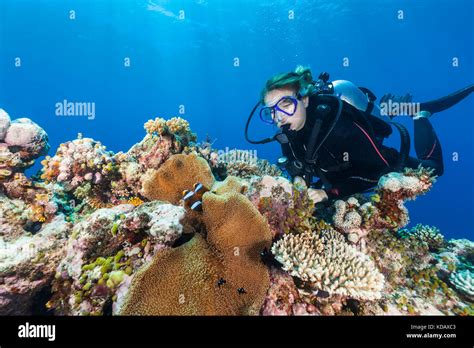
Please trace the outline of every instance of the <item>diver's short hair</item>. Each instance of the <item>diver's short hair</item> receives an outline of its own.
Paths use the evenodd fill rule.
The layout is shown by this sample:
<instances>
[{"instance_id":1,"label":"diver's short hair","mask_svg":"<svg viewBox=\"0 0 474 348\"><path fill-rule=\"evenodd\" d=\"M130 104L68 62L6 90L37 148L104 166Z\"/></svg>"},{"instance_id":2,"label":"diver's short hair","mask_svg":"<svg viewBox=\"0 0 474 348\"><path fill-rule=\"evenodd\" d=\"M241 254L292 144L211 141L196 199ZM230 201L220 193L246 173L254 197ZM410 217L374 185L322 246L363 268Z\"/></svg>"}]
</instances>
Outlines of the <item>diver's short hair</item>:
<instances>
[{"instance_id":1,"label":"diver's short hair","mask_svg":"<svg viewBox=\"0 0 474 348\"><path fill-rule=\"evenodd\" d=\"M285 87L289 88L294 89L297 94L301 97L308 95L312 93L314 89L314 83L311 70L309 67L305 67L299 64L294 71L285 73L281 73L274 76L267 81L261 93L261 102L264 103L264 99L267 93L272 90L281 88Z\"/></svg>"}]
</instances>

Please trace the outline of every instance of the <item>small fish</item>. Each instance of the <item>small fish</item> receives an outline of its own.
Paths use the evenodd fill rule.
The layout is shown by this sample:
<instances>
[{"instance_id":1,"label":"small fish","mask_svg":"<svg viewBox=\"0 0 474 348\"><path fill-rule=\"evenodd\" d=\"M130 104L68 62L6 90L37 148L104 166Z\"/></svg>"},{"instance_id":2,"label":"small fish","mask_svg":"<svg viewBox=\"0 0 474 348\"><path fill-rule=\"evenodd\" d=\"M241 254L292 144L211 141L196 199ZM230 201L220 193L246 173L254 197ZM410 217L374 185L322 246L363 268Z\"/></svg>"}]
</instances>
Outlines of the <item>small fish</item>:
<instances>
[{"instance_id":1,"label":"small fish","mask_svg":"<svg viewBox=\"0 0 474 348\"><path fill-rule=\"evenodd\" d=\"M261 262L269 266L272 265L276 267L281 268L283 265L274 258L274 256L269 249L265 247L261 252L260 255Z\"/></svg>"},{"instance_id":2,"label":"small fish","mask_svg":"<svg viewBox=\"0 0 474 348\"><path fill-rule=\"evenodd\" d=\"M23 227L24 230L33 234L34 234L41 230L42 226L42 223L38 221L34 221L28 220Z\"/></svg>"},{"instance_id":3,"label":"small fish","mask_svg":"<svg viewBox=\"0 0 474 348\"><path fill-rule=\"evenodd\" d=\"M246 294L247 293L245 289L242 287L238 289L237 290L239 294Z\"/></svg>"},{"instance_id":4,"label":"small fish","mask_svg":"<svg viewBox=\"0 0 474 348\"><path fill-rule=\"evenodd\" d=\"M202 212L202 203L201 201L197 201L193 203L190 207L190 209L195 211Z\"/></svg>"},{"instance_id":5,"label":"small fish","mask_svg":"<svg viewBox=\"0 0 474 348\"><path fill-rule=\"evenodd\" d=\"M182 196L183 194L183 201L186 202L189 200L191 200L195 195L195 193L194 192L189 190L184 190Z\"/></svg>"},{"instance_id":6,"label":"small fish","mask_svg":"<svg viewBox=\"0 0 474 348\"><path fill-rule=\"evenodd\" d=\"M196 183L193 188L194 192L200 201L201 199L202 201L202 197L204 193L208 191L201 183Z\"/></svg>"},{"instance_id":7,"label":"small fish","mask_svg":"<svg viewBox=\"0 0 474 348\"><path fill-rule=\"evenodd\" d=\"M202 210L202 197L205 192L210 191L200 183L197 183L193 185L193 190L184 190L182 196L183 194L183 199L184 205L185 207L195 211L201 212Z\"/></svg>"},{"instance_id":8,"label":"small fish","mask_svg":"<svg viewBox=\"0 0 474 348\"><path fill-rule=\"evenodd\" d=\"M328 298L330 296L329 292L321 290L317 290L316 294L314 294L318 297L323 298Z\"/></svg>"}]
</instances>

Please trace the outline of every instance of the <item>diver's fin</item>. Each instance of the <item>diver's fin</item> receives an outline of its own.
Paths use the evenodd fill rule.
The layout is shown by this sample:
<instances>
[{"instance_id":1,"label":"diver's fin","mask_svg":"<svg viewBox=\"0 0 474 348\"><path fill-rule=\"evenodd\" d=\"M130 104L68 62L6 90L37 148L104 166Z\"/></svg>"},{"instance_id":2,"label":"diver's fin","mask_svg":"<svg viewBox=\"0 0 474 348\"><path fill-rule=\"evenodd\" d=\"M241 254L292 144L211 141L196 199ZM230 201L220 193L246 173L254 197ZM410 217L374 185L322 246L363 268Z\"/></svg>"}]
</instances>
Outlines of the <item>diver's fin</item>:
<instances>
[{"instance_id":1,"label":"diver's fin","mask_svg":"<svg viewBox=\"0 0 474 348\"><path fill-rule=\"evenodd\" d=\"M428 111L432 114L434 113L443 111L451 107L467 97L470 93L474 92L474 84L473 84L446 96L438 99L422 103L420 103L420 109L423 111Z\"/></svg>"}]
</instances>

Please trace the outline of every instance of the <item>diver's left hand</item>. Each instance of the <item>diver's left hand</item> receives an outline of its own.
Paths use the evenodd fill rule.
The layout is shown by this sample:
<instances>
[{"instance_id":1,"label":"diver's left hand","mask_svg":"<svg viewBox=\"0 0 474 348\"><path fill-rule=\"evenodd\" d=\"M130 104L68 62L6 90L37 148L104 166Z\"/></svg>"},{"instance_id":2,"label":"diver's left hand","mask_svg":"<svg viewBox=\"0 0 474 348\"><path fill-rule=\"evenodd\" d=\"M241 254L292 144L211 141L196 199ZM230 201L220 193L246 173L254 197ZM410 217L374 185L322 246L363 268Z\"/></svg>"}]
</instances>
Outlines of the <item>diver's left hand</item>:
<instances>
[{"instance_id":1,"label":"diver's left hand","mask_svg":"<svg viewBox=\"0 0 474 348\"><path fill-rule=\"evenodd\" d=\"M309 188L308 191L309 198L316 204L320 202L324 201L328 199L327 193L324 190L320 189L315 189Z\"/></svg>"}]
</instances>

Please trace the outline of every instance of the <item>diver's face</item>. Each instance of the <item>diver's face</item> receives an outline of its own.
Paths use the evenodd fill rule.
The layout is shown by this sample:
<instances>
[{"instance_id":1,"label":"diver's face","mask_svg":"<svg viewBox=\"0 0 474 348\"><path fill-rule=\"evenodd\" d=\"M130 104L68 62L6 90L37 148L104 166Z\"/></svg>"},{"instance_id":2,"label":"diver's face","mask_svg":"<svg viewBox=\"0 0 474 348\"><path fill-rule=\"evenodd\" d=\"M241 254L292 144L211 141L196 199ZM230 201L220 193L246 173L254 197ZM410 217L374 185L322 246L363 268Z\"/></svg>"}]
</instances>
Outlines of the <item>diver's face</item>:
<instances>
[{"instance_id":1,"label":"diver's face","mask_svg":"<svg viewBox=\"0 0 474 348\"><path fill-rule=\"evenodd\" d=\"M306 96L299 100L295 112L292 116L287 115L280 111L276 110L274 120L278 127L280 128L284 125L289 124L290 126L290 130L299 131L304 127L306 119L306 109L308 106L309 98ZM296 97L296 93L293 89L289 88L281 88L269 91L264 98L266 106L273 106L282 98L286 96L291 96Z\"/></svg>"}]
</instances>

